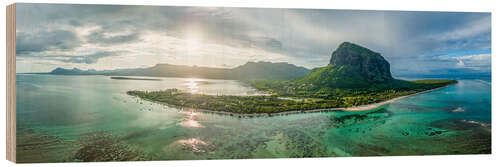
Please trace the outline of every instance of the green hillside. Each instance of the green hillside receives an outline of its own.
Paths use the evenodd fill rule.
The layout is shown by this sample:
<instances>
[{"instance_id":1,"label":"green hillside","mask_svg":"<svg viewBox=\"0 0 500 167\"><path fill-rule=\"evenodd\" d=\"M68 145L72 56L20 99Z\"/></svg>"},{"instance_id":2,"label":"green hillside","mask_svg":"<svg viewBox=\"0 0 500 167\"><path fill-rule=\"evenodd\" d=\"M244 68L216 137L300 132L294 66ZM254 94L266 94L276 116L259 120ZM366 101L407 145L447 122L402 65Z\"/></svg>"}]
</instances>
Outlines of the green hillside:
<instances>
[{"instance_id":1,"label":"green hillside","mask_svg":"<svg viewBox=\"0 0 500 167\"><path fill-rule=\"evenodd\" d=\"M305 76L310 73L310 70L303 67L296 66L292 64L286 63L278 63L264 62L248 62L245 64L232 69L232 74L235 78L239 80L288 80L297 78Z\"/></svg>"},{"instance_id":2,"label":"green hillside","mask_svg":"<svg viewBox=\"0 0 500 167\"><path fill-rule=\"evenodd\" d=\"M329 64L328 66L314 69L310 74L298 79L291 81L291 82L299 84L307 84L317 88L327 87L330 88L366 88L380 86L385 87L390 85L394 82L390 72L390 65L380 54L358 45L344 41L333 53Z\"/></svg>"}]
</instances>

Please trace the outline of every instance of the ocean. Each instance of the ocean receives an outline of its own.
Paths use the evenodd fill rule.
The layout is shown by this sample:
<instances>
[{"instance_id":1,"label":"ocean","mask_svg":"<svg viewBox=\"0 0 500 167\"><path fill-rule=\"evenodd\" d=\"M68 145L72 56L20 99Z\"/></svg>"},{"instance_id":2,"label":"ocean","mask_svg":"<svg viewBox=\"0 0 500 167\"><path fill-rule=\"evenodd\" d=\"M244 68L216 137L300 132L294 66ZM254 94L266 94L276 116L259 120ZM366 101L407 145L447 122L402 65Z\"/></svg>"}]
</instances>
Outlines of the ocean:
<instances>
[{"instance_id":1,"label":"ocean","mask_svg":"<svg viewBox=\"0 0 500 167\"><path fill-rule=\"evenodd\" d=\"M112 140L104 142L115 144L134 151L150 160L221 159L318 157L353 156L437 155L468 154L491 154L491 79L477 78L460 79L457 84L433 91L404 98L374 110L357 112L332 111L326 112L294 114L283 116L243 118L199 112L195 110L171 107L149 102L127 95L126 90L162 90L170 88L177 88L188 92L215 95L258 95L262 93L238 81L188 78L157 78L161 81L149 80L115 80L107 76L73 76L26 74L18 74L16 79L17 157L19 162L48 162L81 161L82 154L98 154L81 147L86 144L103 142L89 136L98 135L111 136Z\"/></svg>"}]
</instances>

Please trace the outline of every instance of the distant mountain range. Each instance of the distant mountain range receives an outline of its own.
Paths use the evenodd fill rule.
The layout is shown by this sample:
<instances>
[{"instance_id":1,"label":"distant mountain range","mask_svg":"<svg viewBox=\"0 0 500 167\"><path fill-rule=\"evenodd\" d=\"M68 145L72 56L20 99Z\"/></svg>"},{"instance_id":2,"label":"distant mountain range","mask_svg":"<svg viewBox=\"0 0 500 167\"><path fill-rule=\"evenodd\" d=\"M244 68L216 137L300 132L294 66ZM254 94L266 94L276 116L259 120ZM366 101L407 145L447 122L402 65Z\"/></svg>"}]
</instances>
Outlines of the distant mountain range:
<instances>
[{"instance_id":1,"label":"distant mountain range","mask_svg":"<svg viewBox=\"0 0 500 167\"><path fill-rule=\"evenodd\" d=\"M69 69L57 68L46 74L61 75L103 75L126 76L141 76L164 77L200 78L213 79L223 79L246 80L287 80L302 77L310 73L310 70L303 67L299 67L292 64L284 63L258 62L248 62L245 64L231 69L225 68L217 68L165 64L158 64L152 67L146 68L125 69L109 70L95 71L97 70L81 70L77 68Z\"/></svg>"},{"instance_id":2,"label":"distant mountain range","mask_svg":"<svg viewBox=\"0 0 500 167\"><path fill-rule=\"evenodd\" d=\"M285 81L297 84L315 85L316 88L343 88L398 87L412 85L409 82L393 78L390 69L390 64L381 54L356 44L348 42L343 42L332 54L328 65L311 70L291 64L285 63L257 62L247 62L246 64L233 68L219 68L164 64L158 64L152 67L146 68L107 70L98 71L94 70L81 70L77 68L69 69L57 68L47 74L62 75L101 75L124 76L140 76L163 77L198 78L213 79L220 79L243 80L249 81L254 80L262 80Z\"/></svg>"}]
</instances>

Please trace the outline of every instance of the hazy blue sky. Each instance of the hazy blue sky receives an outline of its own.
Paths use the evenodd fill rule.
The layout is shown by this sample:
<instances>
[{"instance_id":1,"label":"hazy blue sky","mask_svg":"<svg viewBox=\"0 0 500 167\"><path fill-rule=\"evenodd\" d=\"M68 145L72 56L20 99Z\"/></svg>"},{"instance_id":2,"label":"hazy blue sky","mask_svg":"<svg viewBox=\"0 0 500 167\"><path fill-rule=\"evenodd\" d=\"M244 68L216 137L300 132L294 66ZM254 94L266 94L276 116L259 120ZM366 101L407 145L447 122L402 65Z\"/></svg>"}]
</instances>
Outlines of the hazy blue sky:
<instances>
[{"instance_id":1,"label":"hazy blue sky","mask_svg":"<svg viewBox=\"0 0 500 167\"><path fill-rule=\"evenodd\" d=\"M453 73L482 73L491 71L491 13L421 12L337 10L235 8L189 7L131 6L71 5L28 4L17 4L17 72L36 72L49 71L57 67L89 69L108 69L145 67L160 63L221 67L235 67L249 61L287 62L309 68L319 67L327 64L333 50L344 41L354 42L380 53L391 63L391 69L394 75L408 74Z\"/></svg>"}]
</instances>

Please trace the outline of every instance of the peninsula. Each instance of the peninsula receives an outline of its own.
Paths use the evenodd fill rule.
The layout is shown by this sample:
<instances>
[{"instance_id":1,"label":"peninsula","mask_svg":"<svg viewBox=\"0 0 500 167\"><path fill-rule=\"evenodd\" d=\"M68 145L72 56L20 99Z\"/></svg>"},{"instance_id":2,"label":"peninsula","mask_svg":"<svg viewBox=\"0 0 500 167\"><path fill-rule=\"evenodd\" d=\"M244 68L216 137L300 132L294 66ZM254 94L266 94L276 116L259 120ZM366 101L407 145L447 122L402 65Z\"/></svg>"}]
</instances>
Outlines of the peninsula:
<instances>
[{"instance_id":1,"label":"peninsula","mask_svg":"<svg viewBox=\"0 0 500 167\"><path fill-rule=\"evenodd\" d=\"M252 86L261 91L268 92L268 96L255 96L207 95L186 93L176 89L170 89L159 91L128 91L127 94L151 101L175 106L192 108L210 112L222 112L238 114L265 114L289 112L305 112L340 109L349 110L367 110L407 96L428 91L457 83L457 80L428 80L406 81L393 78L390 71L390 65L380 54L353 43L344 42L332 53L330 62L327 66L314 69L308 74L302 77L283 81L261 80L248 81Z\"/></svg>"}]
</instances>

